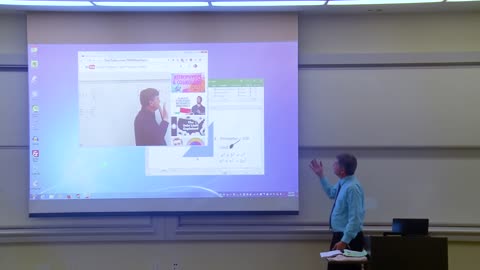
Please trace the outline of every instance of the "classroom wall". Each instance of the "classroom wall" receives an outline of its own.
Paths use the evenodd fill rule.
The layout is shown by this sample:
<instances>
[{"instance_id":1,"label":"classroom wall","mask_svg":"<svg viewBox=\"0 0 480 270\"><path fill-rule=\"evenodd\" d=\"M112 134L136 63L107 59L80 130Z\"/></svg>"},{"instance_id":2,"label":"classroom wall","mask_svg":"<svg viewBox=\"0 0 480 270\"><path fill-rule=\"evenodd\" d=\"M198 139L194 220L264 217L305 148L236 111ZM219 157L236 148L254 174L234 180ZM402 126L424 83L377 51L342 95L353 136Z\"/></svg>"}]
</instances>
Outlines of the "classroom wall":
<instances>
[{"instance_id":1,"label":"classroom wall","mask_svg":"<svg viewBox=\"0 0 480 270\"><path fill-rule=\"evenodd\" d=\"M326 264L319 260L318 252L325 250L329 242L317 240L269 241L265 240L241 241L172 241L138 242L78 242L6 243L0 244L0 269L33 269L46 270L63 269L67 270L90 269L120 270L125 269L172 269L172 263L179 263L179 270L262 269L326 269ZM420 53L430 53L442 57L452 52L457 53L478 52L480 47L480 14L457 13L453 14L413 14L366 16L353 15L323 16L301 16L300 21L299 38L301 55L315 55L322 57L335 55L334 62L344 56L353 55L359 59L362 54L381 53L389 54ZM324 157L338 151L349 150L360 153L359 157L372 160L378 159L395 165L375 168L373 162L368 173L364 172L364 177L392 174L391 170L399 168L409 176L422 175L425 168L408 162L414 157L420 157L429 170L436 171L435 177L440 177L450 170L448 163L469 160L480 166L480 151L477 145L447 148L438 147L420 148L373 147L365 146L351 148L318 146L314 145L300 151L306 160L317 151L323 153ZM450 270L475 269L478 264L473 260L480 251L480 242L464 242L450 241L449 246L449 258ZM476 165L464 172L460 165L451 181L472 176ZM5 28L7 23L20 23L22 18L12 20L10 15L0 15L0 25ZM25 151L25 149L5 145L0 147L0 152ZM25 33L14 33L7 38L25 38ZM21 53L19 47L12 45L8 52ZM318 190L308 194L322 196ZM311 188L313 184L300 183ZM463 214L478 215L478 213L469 212ZM300 82L300 95L302 95L302 82ZM2 116L7 112L3 106ZM2 219L9 219L8 215L4 215ZM2 42L8 36L1 36ZM1 91L8 91L2 85ZM3 227L2 233L7 233ZM445 110L450 109L446 104Z\"/></svg>"},{"instance_id":2,"label":"classroom wall","mask_svg":"<svg viewBox=\"0 0 480 270\"><path fill-rule=\"evenodd\" d=\"M87 243L30 244L0 245L0 269L9 270L81 270L85 269L120 270L171 270L174 263L180 264L178 270L243 270L247 269L276 270L319 270L326 269L326 263L319 259L319 252L328 248L328 243L321 241L218 241L204 241L200 242L156 242L142 243L138 242L120 243ZM449 247L449 270L461 270L478 269L477 255L480 251L480 243L450 242Z\"/></svg>"}]
</instances>

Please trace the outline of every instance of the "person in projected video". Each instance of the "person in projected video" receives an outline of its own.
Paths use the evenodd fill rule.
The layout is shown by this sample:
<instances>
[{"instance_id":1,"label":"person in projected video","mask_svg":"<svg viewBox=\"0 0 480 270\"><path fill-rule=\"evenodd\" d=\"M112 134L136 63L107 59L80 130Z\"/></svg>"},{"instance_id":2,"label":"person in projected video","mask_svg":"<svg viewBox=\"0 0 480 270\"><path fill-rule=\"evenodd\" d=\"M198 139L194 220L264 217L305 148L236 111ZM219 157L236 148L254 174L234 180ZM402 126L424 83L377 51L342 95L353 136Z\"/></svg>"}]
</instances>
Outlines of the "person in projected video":
<instances>
[{"instance_id":1,"label":"person in projected video","mask_svg":"<svg viewBox=\"0 0 480 270\"><path fill-rule=\"evenodd\" d=\"M153 88L148 88L140 91L140 101L142 108L138 113L134 121L135 141L137 146L153 146L166 145L165 137L169 124L168 119L168 115L165 104L161 109L160 106L159 91ZM155 113L159 109L162 120L159 124L155 117Z\"/></svg>"},{"instance_id":2,"label":"person in projected video","mask_svg":"<svg viewBox=\"0 0 480 270\"><path fill-rule=\"evenodd\" d=\"M201 96L197 96L197 104L192 107L191 110L191 111L193 115L205 115L205 108L202 104L202 98Z\"/></svg>"},{"instance_id":3,"label":"person in projected video","mask_svg":"<svg viewBox=\"0 0 480 270\"><path fill-rule=\"evenodd\" d=\"M329 198L335 201L331 210L329 222L330 228L333 233L330 249L335 250L340 250L349 249L359 251L364 250L364 236L362 230L365 215L364 200L364 192L360 183L354 174L357 167L357 161L356 157L347 153L337 155L333 168L334 173L340 180L333 185L329 183L325 176L322 162L315 159L311 161L310 166L312 170L317 176L323 189ZM328 264L328 270L360 270L361 266L358 264Z\"/></svg>"}]
</instances>

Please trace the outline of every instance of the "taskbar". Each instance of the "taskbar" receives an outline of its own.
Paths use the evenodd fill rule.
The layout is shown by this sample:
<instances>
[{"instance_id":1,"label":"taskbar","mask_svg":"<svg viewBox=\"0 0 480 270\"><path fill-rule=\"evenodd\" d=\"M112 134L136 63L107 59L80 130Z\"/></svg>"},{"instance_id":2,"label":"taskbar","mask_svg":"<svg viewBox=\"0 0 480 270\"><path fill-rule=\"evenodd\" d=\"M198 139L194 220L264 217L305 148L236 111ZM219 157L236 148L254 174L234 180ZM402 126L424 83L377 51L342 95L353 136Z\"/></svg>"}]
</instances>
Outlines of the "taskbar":
<instances>
[{"instance_id":1,"label":"taskbar","mask_svg":"<svg viewBox=\"0 0 480 270\"><path fill-rule=\"evenodd\" d=\"M298 197L298 192L272 191L258 191L254 192L250 191L244 191L240 192L236 191L234 192L216 192L208 196L195 194L179 193L166 195L165 193L150 192L142 193L60 193L52 194L40 193L30 194L30 200L67 200L90 199L152 199L156 198L163 199L174 199L197 198L269 198L292 197Z\"/></svg>"}]
</instances>

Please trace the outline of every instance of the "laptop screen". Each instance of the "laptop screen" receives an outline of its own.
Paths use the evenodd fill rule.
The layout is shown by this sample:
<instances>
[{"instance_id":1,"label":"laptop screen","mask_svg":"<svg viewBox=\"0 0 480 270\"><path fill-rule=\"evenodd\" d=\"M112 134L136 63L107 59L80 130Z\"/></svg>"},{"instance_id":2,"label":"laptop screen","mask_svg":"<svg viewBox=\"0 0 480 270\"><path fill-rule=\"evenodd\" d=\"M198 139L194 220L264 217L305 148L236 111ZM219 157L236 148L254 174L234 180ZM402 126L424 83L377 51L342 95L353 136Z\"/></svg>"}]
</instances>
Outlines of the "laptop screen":
<instances>
[{"instance_id":1,"label":"laptop screen","mask_svg":"<svg viewBox=\"0 0 480 270\"><path fill-rule=\"evenodd\" d=\"M394 218L392 222L392 232L394 233L398 233L404 235L428 235L429 220L427 219L414 219L398 218Z\"/></svg>"}]
</instances>

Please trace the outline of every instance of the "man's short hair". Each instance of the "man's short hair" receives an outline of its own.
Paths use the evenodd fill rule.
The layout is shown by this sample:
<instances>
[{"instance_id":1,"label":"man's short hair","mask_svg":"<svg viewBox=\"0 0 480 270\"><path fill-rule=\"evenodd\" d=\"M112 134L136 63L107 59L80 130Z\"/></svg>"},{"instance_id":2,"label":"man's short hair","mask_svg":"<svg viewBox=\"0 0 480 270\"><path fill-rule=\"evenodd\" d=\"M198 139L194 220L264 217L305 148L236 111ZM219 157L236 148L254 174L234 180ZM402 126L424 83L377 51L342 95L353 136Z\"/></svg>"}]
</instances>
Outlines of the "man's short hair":
<instances>
[{"instance_id":1,"label":"man's short hair","mask_svg":"<svg viewBox=\"0 0 480 270\"><path fill-rule=\"evenodd\" d=\"M357 167L357 161L356 157L351 154L345 153L344 153L337 155L336 158L340 167L344 168L346 175L348 175L349 176L354 174Z\"/></svg>"},{"instance_id":2,"label":"man's short hair","mask_svg":"<svg viewBox=\"0 0 480 270\"><path fill-rule=\"evenodd\" d=\"M140 102L142 106L143 107L148 106L150 101L154 100L155 98L155 97L159 96L159 91L153 88L149 88L142 90L140 93Z\"/></svg>"}]
</instances>

